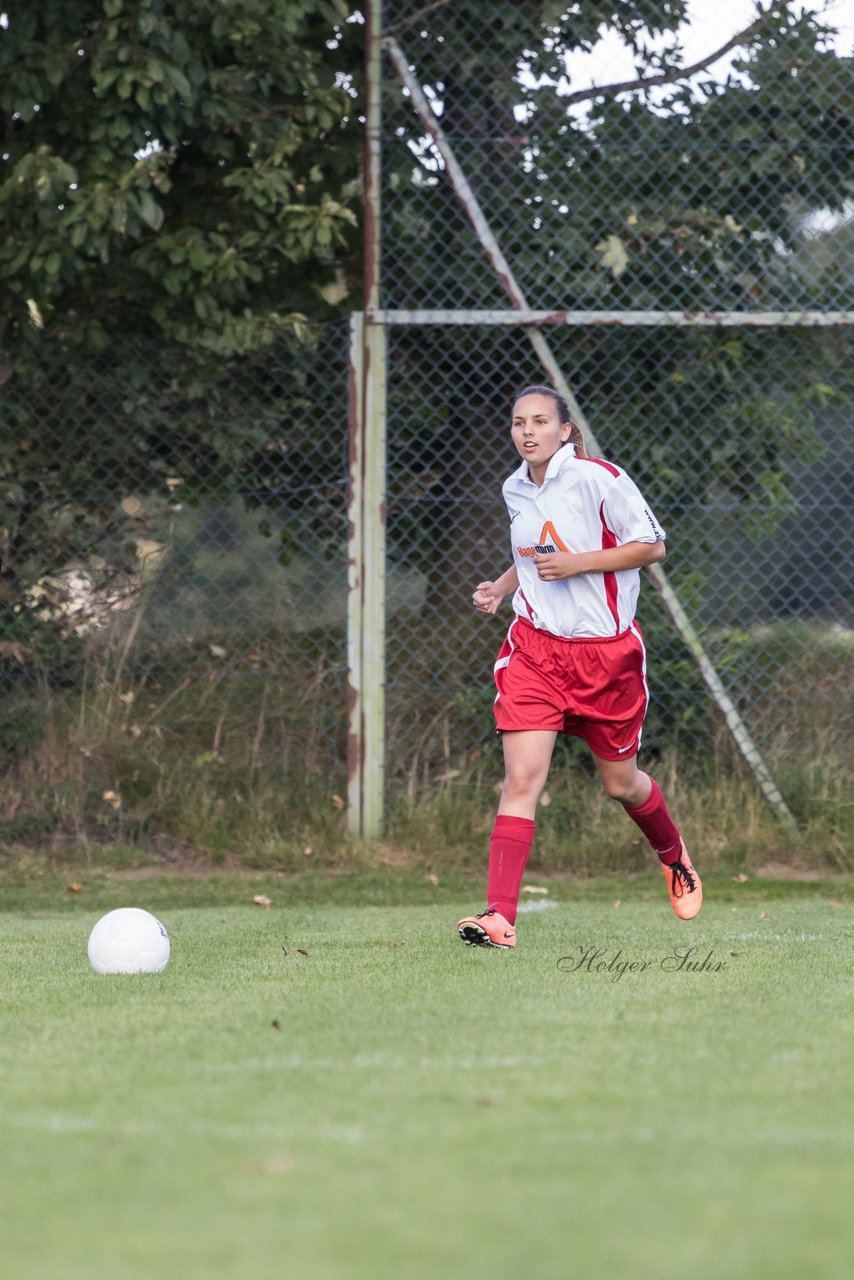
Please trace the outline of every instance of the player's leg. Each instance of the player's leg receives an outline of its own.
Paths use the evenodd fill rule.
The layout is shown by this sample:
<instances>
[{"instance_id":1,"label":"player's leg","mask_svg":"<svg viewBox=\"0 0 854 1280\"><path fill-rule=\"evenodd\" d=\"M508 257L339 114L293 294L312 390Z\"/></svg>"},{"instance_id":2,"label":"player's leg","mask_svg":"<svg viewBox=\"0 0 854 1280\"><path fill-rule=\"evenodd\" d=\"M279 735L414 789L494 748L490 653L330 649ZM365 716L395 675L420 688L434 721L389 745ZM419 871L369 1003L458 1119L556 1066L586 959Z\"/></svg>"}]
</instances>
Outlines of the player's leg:
<instances>
[{"instance_id":1,"label":"player's leg","mask_svg":"<svg viewBox=\"0 0 854 1280\"><path fill-rule=\"evenodd\" d=\"M702 902L702 886L679 831L670 814L662 792L655 780L638 768L636 755L628 759L610 760L593 755L604 789L609 796L622 804L628 815L641 830L663 866L674 911L682 919L691 919L699 912Z\"/></svg>"},{"instance_id":2,"label":"player's leg","mask_svg":"<svg viewBox=\"0 0 854 1280\"><path fill-rule=\"evenodd\" d=\"M535 826L534 817L538 800L547 779L557 732L550 730L505 731L502 736L505 765L505 775L498 812L490 839L486 911L478 916L466 917L457 924L459 935L468 943L508 947L515 946L515 923L521 882L533 842Z\"/></svg>"},{"instance_id":3,"label":"player's leg","mask_svg":"<svg viewBox=\"0 0 854 1280\"><path fill-rule=\"evenodd\" d=\"M649 696L646 678L646 655L642 634L635 624L625 634L599 644L579 646L575 659L577 730L587 740L606 792L621 804L649 842L663 866L674 911L683 919L693 918L700 909L702 894L701 884L657 783L637 767L637 758Z\"/></svg>"},{"instance_id":4,"label":"player's leg","mask_svg":"<svg viewBox=\"0 0 854 1280\"><path fill-rule=\"evenodd\" d=\"M547 779L557 734L551 730L528 730L503 733L505 775L497 815L490 840L487 894L488 905L500 911L511 924L515 923L520 887L534 838L536 808Z\"/></svg>"},{"instance_id":5,"label":"player's leg","mask_svg":"<svg viewBox=\"0 0 854 1280\"><path fill-rule=\"evenodd\" d=\"M557 734L556 730L537 730L506 731L502 734L505 774L498 810L498 816L511 816L521 819L534 820L537 803L547 780Z\"/></svg>"}]
</instances>

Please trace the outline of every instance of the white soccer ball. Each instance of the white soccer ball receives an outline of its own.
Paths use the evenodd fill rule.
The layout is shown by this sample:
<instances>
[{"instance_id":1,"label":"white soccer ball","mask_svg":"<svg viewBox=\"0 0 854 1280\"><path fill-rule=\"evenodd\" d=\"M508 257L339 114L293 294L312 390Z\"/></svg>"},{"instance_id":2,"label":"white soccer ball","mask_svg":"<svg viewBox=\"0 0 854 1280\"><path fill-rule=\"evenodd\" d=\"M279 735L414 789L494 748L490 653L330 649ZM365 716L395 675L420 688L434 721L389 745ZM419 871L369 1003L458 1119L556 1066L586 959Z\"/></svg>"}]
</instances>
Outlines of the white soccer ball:
<instances>
[{"instance_id":1,"label":"white soccer ball","mask_svg":"<svg viewBox=\"0 0 854 1280\"><path fill-rule=\"evenodd\" d=\"M88 939L88 958L93 969L100 974L159 972L164 970L170 958L170 940L164 925L152 914L140 908L120 908L107 913L95 925Z\"/></svg>"}]
</instances>

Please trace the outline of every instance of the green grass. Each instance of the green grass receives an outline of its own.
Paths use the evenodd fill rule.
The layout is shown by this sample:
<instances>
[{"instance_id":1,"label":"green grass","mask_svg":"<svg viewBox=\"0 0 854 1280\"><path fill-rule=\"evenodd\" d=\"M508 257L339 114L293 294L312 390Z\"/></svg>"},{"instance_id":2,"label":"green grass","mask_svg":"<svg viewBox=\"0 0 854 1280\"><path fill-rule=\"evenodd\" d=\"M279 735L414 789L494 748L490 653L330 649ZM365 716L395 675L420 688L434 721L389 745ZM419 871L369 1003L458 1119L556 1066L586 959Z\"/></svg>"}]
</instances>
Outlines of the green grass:
<instances>
[{"instance_id":1,"label":"green grass","mask_svg":"<svg viewBox=\"0 0 854 1280\"><path fill-rule=\"evenodd\" d=\"M752 1280L848 1276L854 1241L849 1203L852 1033L849 884L779 883L710 876L703 915L689 926L669 914L660 876L550 883L549 907L519 915L520 945L515 954L465 948L454 939L453 920L479 902L480 884L382 876L285 879L272 873L190 879L90 874L84 892L70 896L58 872L27 880L21 870L2 879L7 911L0 919L4 963L0 1071L4 1138L0 1170L4 1271L18 1280L150 1280L249 1280L488 1277ZM173 934L172 960L164 975L105 978L91 973L84 954L88 932L100 912L120 904L154 907ZM556 963L582 945L650 964L642 972L566 972ZM726 965L721 971L666 972L659 962L686 942ZM274 899L270 911L251 905L255 892Z\"/></svg>"}]
</instances>

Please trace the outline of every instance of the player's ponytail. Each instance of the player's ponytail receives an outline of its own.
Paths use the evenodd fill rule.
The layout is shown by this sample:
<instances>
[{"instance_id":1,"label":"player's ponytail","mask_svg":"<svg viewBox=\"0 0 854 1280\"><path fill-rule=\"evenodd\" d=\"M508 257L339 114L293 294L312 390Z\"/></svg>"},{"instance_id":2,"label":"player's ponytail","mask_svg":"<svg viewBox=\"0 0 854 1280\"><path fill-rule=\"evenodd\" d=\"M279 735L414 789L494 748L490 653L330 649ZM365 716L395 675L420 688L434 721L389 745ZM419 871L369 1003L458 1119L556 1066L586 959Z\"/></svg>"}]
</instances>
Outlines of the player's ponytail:
<instances>
[{"instance_id":1,"label":"player's ponytail","mask_svg":"<svg viewBox=\"0 0 854 1280\"><path fill-rule=\"evenodd\" d=\"M567 400L551 387L546 385L531 385L525 387L514 396L511 408L524 396L535 394L545 395L554 400L557 407L561 423L568 423L571 429L568 441L575 446L576 455L583 458L589 457L586 448L582 429L572 416Z\"/></svg>"},{"instance_id":2,"label":"player's ponytail","mask_svg":"<svg viewBox=\"0 0 854 1280\"><path fill-rule=\"evenodd\" d=\"M575 447L576 456L583 458L589 458L586 448L583 433L581 426L570 416L567 420L571 426L571 430L569 440Z\"/></svg>"}]
</instances>

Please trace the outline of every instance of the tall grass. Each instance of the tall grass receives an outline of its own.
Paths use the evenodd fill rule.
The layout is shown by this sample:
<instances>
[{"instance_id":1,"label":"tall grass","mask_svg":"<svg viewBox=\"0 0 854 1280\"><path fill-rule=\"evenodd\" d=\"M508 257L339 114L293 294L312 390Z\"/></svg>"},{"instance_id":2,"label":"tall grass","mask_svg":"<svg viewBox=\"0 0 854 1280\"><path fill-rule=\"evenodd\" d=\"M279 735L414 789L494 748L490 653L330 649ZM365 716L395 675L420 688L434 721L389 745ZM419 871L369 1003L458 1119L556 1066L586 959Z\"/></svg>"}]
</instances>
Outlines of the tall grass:
<instances>
[{"instance_id":1,"label":"tall grass","mask_svg":"<svg viewBox=\"0 0 854 1280\"><path fill-rule=\"evenodd\" d=\"M247 645L248 660L236 665L220 646L204 642L172 654L134 652L134 627L91 644L78 683L59 687L43 672L12 689L2 706L7 768L0 784L0 807L6 842L36 845L57 852L73 844L87 851L104 844L138 844L175 859L190 852L216 862L230 856L286 861L315 857L332 858L340 847L344 783L339 763L343 756L340 673L320 645L291 646L284 671L269 647Z\"/></svg>"},{"instance_id":2,"label":"tall grass","mask_svg":"<svg viewBox=\"0 0 854 1280\"><path fill-rule=\"evenodd\" d=\"M793 834L781 825L762 796L753 777L725 748L705 761L673 749L659 759L640 762L661 784L671 809L699 866L719 866L750 873L767 864L781 864L792 869L844 871L854 866L854 818L849 787L846 800L841 783L832 771L812 767L809 781L797 775L809 797L826 795L829 799ZM559 762L553 768L538 814L530 872L586 874L640 872L656 865L653 853L620 806L606 796L589 766ZM485 867L487 844L501 784L493 769L477 768L413 797L399 796L391 811L388 839L397 845L417 852L427 867L438 872L446 866Z\"/></svg>"},{"instance_id":3,"label":"tall grass","mask_svg":"<svg viewBox=\"0 0 854 1280\"><path fill-rule=\"evenodd\" d=\"M198 639L179 650L157 646L141 611L107 634L92 638L77 682L63 685L44 672L11 687L0 712L0 748L6 767L0 786L4 844L94 860L105 848L131 847L144 857L277 867L289 871L391 862L421 867L426 873L483 867L502 774L500 743L492 732L488 689L451 694L440 684L391 691L387 839L370 849L347 840L344 821L346 732L342 632L337 626L312 633ZM818 659L800 648L778 689L763 689L758 709L766 724L766 754L801 825L798 836L783 831L726 734L711 718L702 730L703 749L674 735L660 754L645 753L641 764L657 777L699 863L753 870L767 862L842 871L854 863L854 794L845 717L829 696L806 707L791 696L799 681L828 694L828 682L843 686L846 654L834 651L818 673L807 668ZM539 813L533 868L545 873L641 870L650 866L650 851L621 808L603 794L583 744L561 740Z\"/></svg>"}]
</instances>

